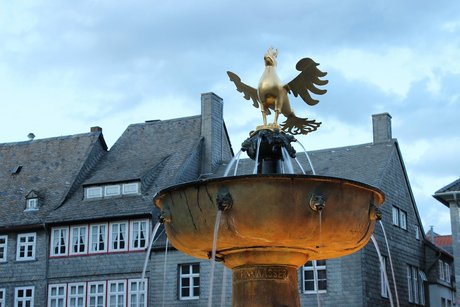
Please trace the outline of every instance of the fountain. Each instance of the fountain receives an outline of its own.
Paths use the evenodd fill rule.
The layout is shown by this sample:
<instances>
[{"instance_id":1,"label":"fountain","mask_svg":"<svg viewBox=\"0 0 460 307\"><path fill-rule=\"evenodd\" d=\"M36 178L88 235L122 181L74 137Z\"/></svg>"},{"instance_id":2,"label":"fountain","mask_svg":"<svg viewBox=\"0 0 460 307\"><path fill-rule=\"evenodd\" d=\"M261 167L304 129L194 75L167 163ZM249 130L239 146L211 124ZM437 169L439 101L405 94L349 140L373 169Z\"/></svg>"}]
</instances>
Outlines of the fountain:
<instances>
[{"instance_id":1,"label":"fountain","mask_svg":"<svg viewBox=\"0 0 460 307\"><path fill-rule=\"evenodd\" d=\"M272 87L273 76L266 70L256 91L243 83L234 73L228 73L238 90L244 92L247 99L256 99L262 109L264 124L258 127L243 144L242 148L256 163L256 174L206 179L173 186L160 191L154 200L155 204L161 211L161 219L164 224L169 241L178 250L196 258L207 259L212 255L232 271L232 303L234 307L247 306L300 306L298 286L297 269L308 261L327 259L344 256L357 251L367 244L372 234L376 220L380 217L378 207L384 202L384 196L378 189L359 182L338 178L314 175L281 174L281 164L286 156L295 157L295 151L290 144L296 140L291 134L315 131L320 123L296 117L290 108L286 93L298 94L309 104L316 104L305 89L299 90L299 84L308 83L307 89L317 94L325 93L310 85L327 83L317 77L326 75L315 68L318 64L309 59L301 59L296 66L301 74L285 86L271 91L266 89L267 83ZM271 48L264 58L269 71L276 63L276 53ZM221 219L218 231L218 238L213 251L213 241L216 216ZM275 111L275 123L267 124L266 119L270 107ZM288 118L281 126L276 123L280 112Z\"/></svg>"}]
</instances>

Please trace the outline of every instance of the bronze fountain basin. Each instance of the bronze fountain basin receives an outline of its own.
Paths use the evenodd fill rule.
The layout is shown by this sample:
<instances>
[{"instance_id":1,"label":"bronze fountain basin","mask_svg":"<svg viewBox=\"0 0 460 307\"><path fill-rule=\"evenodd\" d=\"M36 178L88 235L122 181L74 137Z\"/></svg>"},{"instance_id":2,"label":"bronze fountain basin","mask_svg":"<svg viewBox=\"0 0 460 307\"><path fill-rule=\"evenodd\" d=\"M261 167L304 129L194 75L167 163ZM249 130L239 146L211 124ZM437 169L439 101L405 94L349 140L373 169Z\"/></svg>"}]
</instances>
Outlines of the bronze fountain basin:
<instances>
[{"instance_id":1,"label":"bronze fountain basin","mask_svg":"<svg viewBox=\"0 0 460 307\"><path fill-rule=\"evenodd\" d=\"M347 255L357 251L366 245L373 231L375 222L380 217L378 208L384 201L384 194L376 188L359 182L332 177L284 174L250 175L218 178L192 182L170 187L163 190L155 197L155 204L161 211L161 215L169 241L178 250L196 258L209 259L212 250L214 229L218 210L222 211L216 246L216 258L233 271L233 306L300 306L297 284L297 269L309 260L328 259Z\"/></svg>"}]
</instances>

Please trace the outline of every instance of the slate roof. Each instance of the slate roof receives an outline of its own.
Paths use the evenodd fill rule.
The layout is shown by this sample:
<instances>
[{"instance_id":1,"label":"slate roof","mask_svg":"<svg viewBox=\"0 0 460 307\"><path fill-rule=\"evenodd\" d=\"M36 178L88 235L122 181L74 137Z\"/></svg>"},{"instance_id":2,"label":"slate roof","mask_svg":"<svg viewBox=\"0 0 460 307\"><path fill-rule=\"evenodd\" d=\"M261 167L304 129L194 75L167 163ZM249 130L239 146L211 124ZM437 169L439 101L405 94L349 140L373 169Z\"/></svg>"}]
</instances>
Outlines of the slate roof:
<instances>
[{"instance_id":1,"label":"slate roof","mask_svg":"<svg viewBox=\"0 0 460 307\"><path fill-rule=\"evenodd\" d=\"M316 174L317 175L337 177L358 181L377 187L381 185L382 176L389 162L390 158L397 150L397 140L391 140L387 142L371 143L320 150L308 151L309 156ZM254 167L254 161L249 159L243 159L239 162L237 175L252 174ZM307 174L313 174L307 158L304 152L297 151L297 159ZM295 173L301 174L302 172L299 166L294 161L293 165ZM227 163L219 169L218 176L223 176ZM229 174L233 175L233 167Z\"/></svg>"},{"instance_id":2,"label":"slate roof","mask_svg":"<svg viewBox=\"0 0 460 307\"><path fill-rule=\"evenodd\" d=\"M43 139L36 139L31 141L0 144L0 229L6 230L19 227L28 228L43 224L44 218L51 210L59 205L69 192L78 184L77 180L89 154L97 143L100 147L103 140L102 135L99 131L89 133ZM39 197L39 210L25 211L26 197L33 189ZM13 174L12 170L19 170Z\"/></svg>"},{"instance_id":3,"label":"slate roof","mask_svg":"<svg viewBox=\"0 0 460 307\"><path fill-rule=\"evenodd\" d=\"M201 115L162 121L151 121L143 123L130 125L85 181L81 187L61 206L50 214L47 219L48 223L83 221L121 217L148 216L155 210L152 201L156 192L162 188L183 181L183 173L190 159L200 154L201 150ZM134 195L94 200L83 200L83 186L117 182L124 182L133 180L141 181L141 195Z\"/></svg>"}]
</instances>

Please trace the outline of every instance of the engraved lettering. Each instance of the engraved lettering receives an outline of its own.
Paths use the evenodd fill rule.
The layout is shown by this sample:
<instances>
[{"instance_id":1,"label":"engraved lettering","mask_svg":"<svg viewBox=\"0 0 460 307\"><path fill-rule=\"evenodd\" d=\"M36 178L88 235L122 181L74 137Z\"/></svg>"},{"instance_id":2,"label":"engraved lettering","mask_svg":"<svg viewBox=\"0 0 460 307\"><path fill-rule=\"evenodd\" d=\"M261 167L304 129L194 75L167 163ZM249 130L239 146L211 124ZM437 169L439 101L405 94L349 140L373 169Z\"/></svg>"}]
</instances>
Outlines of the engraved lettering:
<instances>
[{"instance_id":1,"label":"engraved lettering","mask_svg":"<svg viewBox=\"0 0 460 307\"><path fill-rule=\"evenodd\" d=\"M254 280L286 280L288 276L288 270L284 267L272 267L262 266L260 267L242 268L234 270L234 277L236 282L241 281L241 282L245 281Z\"/></svg>"}]
</instances>

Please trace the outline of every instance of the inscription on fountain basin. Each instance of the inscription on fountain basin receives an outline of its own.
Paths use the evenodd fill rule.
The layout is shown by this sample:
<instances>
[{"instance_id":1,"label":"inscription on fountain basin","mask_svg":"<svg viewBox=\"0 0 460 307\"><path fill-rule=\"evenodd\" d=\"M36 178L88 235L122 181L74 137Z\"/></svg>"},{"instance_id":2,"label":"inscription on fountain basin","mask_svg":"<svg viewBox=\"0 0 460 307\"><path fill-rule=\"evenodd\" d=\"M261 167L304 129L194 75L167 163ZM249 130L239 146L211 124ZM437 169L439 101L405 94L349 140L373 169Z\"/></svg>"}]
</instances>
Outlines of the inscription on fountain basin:
<instances>
[{"instance_id":1,"label":"inscription on fountain basin","mask_svg":"<svg viewBox=\"0 0 460 307\"><path fill-rule=\"evenodd\" d=\"M288 276L288 271L285 267L275 266L264 266L260 267L241 268L234 271L233 277L235 282L243 282L253 280L287 280Z\"/></svg>"}]
</instances>

